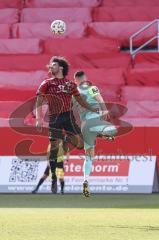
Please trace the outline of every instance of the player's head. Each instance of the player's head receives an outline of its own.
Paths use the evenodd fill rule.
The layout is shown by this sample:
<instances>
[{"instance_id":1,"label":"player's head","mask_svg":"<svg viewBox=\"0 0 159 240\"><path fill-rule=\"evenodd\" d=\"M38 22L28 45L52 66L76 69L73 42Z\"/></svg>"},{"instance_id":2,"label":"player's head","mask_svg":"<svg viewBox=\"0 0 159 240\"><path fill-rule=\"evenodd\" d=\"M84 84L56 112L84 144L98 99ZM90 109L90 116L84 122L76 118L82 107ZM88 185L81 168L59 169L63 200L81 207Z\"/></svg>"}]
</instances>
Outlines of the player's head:
<instances>
[{"instance_id":1,"label":"player's head","mask_svg":"<svg viewBox=\"0 0 159 240\"><path fill-rule=\"evenodd\" d=\"M75 81L79 84L83 82L87 82L87 80L88 82L87 77L84 71L77 71L76 73L75 71L74 77Z\"/></svg>"},{"instance_id":2,"label":"player's head","mask_svg":"<svg viewBox=\"0 0 159 240\"><path fill-rule=\"evenodd\" d=\"M66 59L62 57L53 56L50 61L49 66L48 66L51 73L56 76L56 75L61 73L64 77L68 74L69 69L69 65Z\"/></svg>"}]
</instances>

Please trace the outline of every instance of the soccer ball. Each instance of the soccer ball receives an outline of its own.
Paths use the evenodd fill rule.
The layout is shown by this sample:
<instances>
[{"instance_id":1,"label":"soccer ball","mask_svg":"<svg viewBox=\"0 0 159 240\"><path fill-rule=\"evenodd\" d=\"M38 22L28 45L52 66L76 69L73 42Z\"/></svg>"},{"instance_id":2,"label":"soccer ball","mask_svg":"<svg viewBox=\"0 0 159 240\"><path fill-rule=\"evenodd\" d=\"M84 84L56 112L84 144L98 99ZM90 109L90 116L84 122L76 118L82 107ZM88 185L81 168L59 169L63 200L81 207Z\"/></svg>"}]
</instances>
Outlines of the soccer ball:
<instances>
[{"instance_id":1,"label":"soccer ball","mask_svg":"<svg viewBox=\"0 0 159 240\"><path fill-rule=\"evenodd\" d=\"M60 20L56 20L54 21L53 21L51 25L51 29L52 33L56 35L60 35L64 34L64 33L66 30L66 25L64 21Z\"/></svg>"}]
</instances>

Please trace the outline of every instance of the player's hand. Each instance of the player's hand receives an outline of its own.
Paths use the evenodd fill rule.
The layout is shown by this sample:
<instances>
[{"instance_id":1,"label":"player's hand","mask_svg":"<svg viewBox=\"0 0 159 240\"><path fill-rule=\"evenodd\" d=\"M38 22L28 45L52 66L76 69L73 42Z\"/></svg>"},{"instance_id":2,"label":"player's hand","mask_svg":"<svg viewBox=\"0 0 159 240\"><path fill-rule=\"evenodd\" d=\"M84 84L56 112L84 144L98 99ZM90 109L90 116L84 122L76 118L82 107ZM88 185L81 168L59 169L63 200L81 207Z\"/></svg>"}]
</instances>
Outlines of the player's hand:
<instances>
[{"instance_id":1,"label":"player's hand","mask_svg":"<svg viewBox=\"0 0 159 240\"><path fill-rule=\"evenodd\" d=\"M38 120L40 119L36 120L36 127L38 132L42 132L43 123L42 120Z\"/></svg>"},{"instance_id":2,"label":"player's hand","mask_svg":"<svg viewBox=\"0 0 159 240\"><path fill-rule=\"evenodd\" d=\"M99 115L100 112L99 108L92 108L92 112L98 113Z\"/></svg>"},{"instance_id":3,"label":"player's hand","mask_svg":"<svg viewBox=\"0 0 159 240\"><path fill-rule=\"evenodd\" d=\"M110 118L109 111L105 110L107 111L100 111L101 116L101 120L107 121L111 119Z\"/></svg>"}]
</instances>

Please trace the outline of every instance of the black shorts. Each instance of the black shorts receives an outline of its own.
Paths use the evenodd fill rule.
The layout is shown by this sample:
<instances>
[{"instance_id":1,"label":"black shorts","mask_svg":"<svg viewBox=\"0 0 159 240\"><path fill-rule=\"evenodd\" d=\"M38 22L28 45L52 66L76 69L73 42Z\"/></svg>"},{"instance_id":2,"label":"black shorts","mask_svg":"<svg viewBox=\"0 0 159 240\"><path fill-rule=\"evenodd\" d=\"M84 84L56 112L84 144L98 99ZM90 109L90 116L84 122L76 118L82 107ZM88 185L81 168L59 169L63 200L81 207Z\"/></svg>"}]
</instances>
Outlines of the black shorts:
<instances>
[{"instance_id":1,"label":"black shorts","mask_svg":"<svg viewBox=\"0 0 159 240\"><path fill-rule=\"evenodd\" d=\"M57 162L56 167L59 168L64 169L64 163L62 162Z\"/></svg>"},{"instance_id":2,"label":"black shorts","mask_svg":"<svg viewBox=\"0 0 159 240\"><path fill-rule=\"evenodd\" d=\"M51 160L50 163L50 169L52 174L55 174L56 168L63 169L64 171L64 163L62 162L56 162L56 164L54 164Z\"/></svg>"},{"instance_id":3,"label":"black shorts","mask_svg":"<svg viewBox=\"0 0 159 240\"><path fill-rule=\"evenodd\" d=\"M81 134L81 131L77 124L74 116L72 111L67 111L69 112L60 113L59 115L55 114L56 115L51 115L49 118L49 140L52 141L56 140L57 139L63 139L64 135L63 130L67 133L65 134L71 134L76 135Z\"/></svg>"},{"instance_id":4,"label":"black shorts","mask_svg":"<svg viewBox=\"0 0 159 240\"><path fill-rule=\"evenodd\" d=\"M54 172L55 171L54 166L53 164L53 167L50 160L50 166L47 165L47 166L44 172L45 175L49 176L50 169L52 169L50 170ZM59 168L64 170L64 163L62 162L57 162L56 164L56 168Z\"/></svg>"}]
</instances>

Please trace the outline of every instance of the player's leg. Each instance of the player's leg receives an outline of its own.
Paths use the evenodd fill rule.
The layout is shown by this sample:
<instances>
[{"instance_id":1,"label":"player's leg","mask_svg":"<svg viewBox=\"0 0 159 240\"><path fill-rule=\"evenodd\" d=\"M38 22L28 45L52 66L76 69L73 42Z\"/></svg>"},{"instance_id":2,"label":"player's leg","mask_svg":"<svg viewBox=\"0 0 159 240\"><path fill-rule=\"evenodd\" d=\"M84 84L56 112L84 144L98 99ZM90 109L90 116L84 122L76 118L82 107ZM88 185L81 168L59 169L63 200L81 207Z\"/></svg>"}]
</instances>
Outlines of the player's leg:
<instances>
[{"instance_id":1,"label":"player's leg","mask_svg":"<svg viewBox=\"0 0 159 240\"><path fill-rule=\"evenodd\" d=\"M58 162L57 164L56 171L56 175L59 180L60 184L60 187L61 189L60 188L61 194L64 194L64 184L65 186L64 177L64 169L63 162Z\"/></svg>"},{"instance_id":2,"label":"player's leg","mask_svg":"<svg viewBox=\"0 0 159 240\"><path fill-rule=\"evenodd\" d=\"M84 147L83 136L82 136L80 127L77 124L75 118L72 111L65 113L65 121L63 121L63 127L66 132L67 135L66 140L70 146L70 150L75 147L79 149L83 149Z\"/></svg>"},{"instance_id":3,"label":"player's leg","mask_svg":"<svg viewBox=\"0 0 159 240\"><path fill-rule=\"evenodd\" d=\"M94 119L89 123L90 129L89 127L91 133L96 132L97 134L97 136L109 141L113 141L114 140L117 133L117 129L116 126L111 123L107 121L103 121L99 119Z\"/></svg>"},{"instance_id":4,"label":"player's leg","mask_svg":"<svg viewBox=\"0 0 159 240\"><path fill-rule=\"evenodd\" d=\"M48 147L47 157L48 157L50 163L50 167L52 176L52 180L51 189L52 193L56 194L57 192L57 185L56 168L57 160L59 148L59 144L60 140L59 139L63 138L62 128L62 118L60 114L58 115L54 115L50 117L49 122L49 137L50 143Z\"/></svg>"},{"instance_id":5,"label":"player's leg","mask_svg":"<svg viewBox=\"0 0 159 240\"><path fill-rule=\"evenodd\" d=\"M48 147L47 156L49 160L51 173L52 177L52 181L51 188L52 193L56 194L57 192L57 180L56 173L57 157L59 148L58 144L59 144L58 140L52 140L54 141L50 141L50 143Z\"/></svg>"},{"instance_id":6,"label":"player's leg","mask_svg":"<svg viewBox=\"0 0 159 240\"><path fill-rule=\"evenodd\" d=\"M84 177L83 188L83 194L85 197L89 197L90 196L89 187L89 178L92 168L93 161L94 159L94 148L97 135L96 131L95 133L94 131L93 133L89 131L89 126L86 121L85 123L82 124L82 132L84 140L85 158L85 160L83 166L83 173Z\"/></svg>"},{"instance_id":7,"label":"player's leg","mask_svg":"<svg viewBox=\"0 0 159 240\"><path fill-rule=\"evenodd\" d=\"M67 130L67 136L66 140L69 148L71 150L75 147L78 149L83 149L84 147L83 137L82 134L72 134L72 132L68 132Z\"/></svg>"},{"instance_id":8,"label":"player's leg","mask_svg":"<svg viewBox=\"0 0 159 240\"><path fill-rule=\"evenodd\" d=\"M48 164L45 170L43 175L40 179L36 187L32 192L34 194L38 192L39 188L47 178L49 176L50 166L49 164Z\"/></svg>"},{"instance_id":9,"label":"player's leg","mask_svg":"<svg viewBox=\"0 0 159 240\"><path fill-rule=\"evenodd\" d=\"M92 166L94 158L94 147L92 147L85 150L85 159L83 167L84 178L83 187L83 194L85 197L89 197L90 196L89 185L89 178L92 168Z\"/></svg>"}]
</instances>

